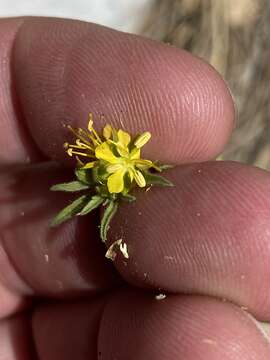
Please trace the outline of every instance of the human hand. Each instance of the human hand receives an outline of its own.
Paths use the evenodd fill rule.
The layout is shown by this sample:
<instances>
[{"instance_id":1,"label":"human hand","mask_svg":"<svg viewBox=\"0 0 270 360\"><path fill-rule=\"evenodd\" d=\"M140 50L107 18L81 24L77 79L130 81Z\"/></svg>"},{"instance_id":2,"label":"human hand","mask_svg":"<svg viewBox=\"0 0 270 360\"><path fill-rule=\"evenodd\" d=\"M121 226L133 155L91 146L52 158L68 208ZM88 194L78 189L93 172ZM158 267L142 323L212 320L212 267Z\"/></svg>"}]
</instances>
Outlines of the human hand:
<instances>
[{"instance_id":1,"label":"human hand","mask_svg":"<svg viewBox=\"0 0 270 360\"><path fill-rule=\"evenodd\" d=\"M231 133L234 119L234 109L229 92L221 79L212 68L184 51L145 39L78 21L34 18L0 20L0 62L1 66L0 109L1 113L0 148L1 173L0 208L0 358L12 360L34 359L47 360L114 360L178 359L267 360L270 356L269 342L255 319L267 322L270 318L270 248L269 244L270 178L267 172L240 164L209 161L221 152ZM109 232L110 242L121 236L128 245L130 258L127 262L119 255L113 264L104 258L105 249L98 237L98 214L73 220L55 229L48 227L51 220L69 199L68 195L49 193L49 187L63 179L70 179L70 172L62 165L70 165L61 146L68 136L64 124L84 127L89 111L95 115L104 114L106 121L133 132L148 130L154 135L145 152L148 158L179 165L165 175L175 183L175 188L154 189L139 196L136 203L121 206ZM165 300L156 300L155 294L167 293Z\"/></svg>"}]
</instances>

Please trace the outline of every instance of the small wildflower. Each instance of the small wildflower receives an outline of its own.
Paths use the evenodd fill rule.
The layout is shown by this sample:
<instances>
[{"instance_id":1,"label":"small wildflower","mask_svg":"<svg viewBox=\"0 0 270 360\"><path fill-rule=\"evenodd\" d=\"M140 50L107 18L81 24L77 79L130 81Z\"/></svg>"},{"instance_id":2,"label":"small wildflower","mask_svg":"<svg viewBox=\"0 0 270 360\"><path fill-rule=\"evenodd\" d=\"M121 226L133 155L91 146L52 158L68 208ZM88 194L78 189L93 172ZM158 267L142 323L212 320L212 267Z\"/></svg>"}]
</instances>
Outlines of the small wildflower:
<instances>
[{"instance_id":1,"label":"small wildflower","mask_svg":"<svg viewBox=\"0 0 270 360\"><path fill-rule=\"evenodd\" d=\"M69 183L59 184L52 187L51 190L56 191L80 191L84 190L85 194L77 199L60 212L53 221L51 225L56 226L72 217L87 214L101 205L105 206L100 228L100 234L103 241L106 241L109 225L112 218L117 210L119 204L122 200L127 201L135 201L135 196L130 194L134 188L138 187L147 189L153 185L166 186L173 186L170 181L157 174L170 166L164 165L159 165L155 162L141 157L141 151L151 138L151 134L147 131L134 138L127 132L122 129L116 129L109 124L105 125L101 135L95 129L92 114L90 114L87 130L80 128L74 128L68 125L67 128L75 135L75 143L64 142L64 148L68 156L77 158L77 166L75 170L76 180ZM118 245L125 258L128 258L126 243ZM112 247L108 254L114 256L114 251Z\"/></svg>"}]
</instances>

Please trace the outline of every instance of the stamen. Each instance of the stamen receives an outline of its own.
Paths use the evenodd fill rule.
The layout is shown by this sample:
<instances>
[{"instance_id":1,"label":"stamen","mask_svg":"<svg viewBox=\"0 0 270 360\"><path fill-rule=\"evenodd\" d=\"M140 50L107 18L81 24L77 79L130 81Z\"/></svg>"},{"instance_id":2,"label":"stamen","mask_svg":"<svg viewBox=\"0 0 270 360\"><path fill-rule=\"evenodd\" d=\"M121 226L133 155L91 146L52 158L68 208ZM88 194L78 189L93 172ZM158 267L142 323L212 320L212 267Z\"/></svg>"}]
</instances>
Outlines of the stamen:
<instances>
[{"instance_id":1,"label":"stamen","mask_svg":"<svg viewBox=\"0 0 270 360\"><path fill-rule=\"evenodd\" d=\"M90 139L91 139L92 142L94 146L96 146L100 145L101 142L97 141L92 135L83 129L79 129L80 131L80 135L83 136L81 135L88 137ZM91 147L91 145L88 141L84 140L82 141L87 142Z\"/></svg>"},{"instance_id":2,"label":"stamen","mask_svg":"<svg viewBox=\"0 0 270 360\"><path fill-rule=\"evenodd\" d=\"M90 113L89 116L88 129L91 133L92 131L94 135L99 143L102 143L102 141L98 134L93 127L93 114Z\"/></svg>"},{"instance_id":3,"label":"stamen","mask_svg":"<svg viewBox=\"0 0 270 360\"><path fill-rule=\"evenodd\" d=\"M69 148L67 149L67 153L71 158L73 156L73 152L71 148Z\"/></svg>"},{"instance_id":4,"label":"stamen","mask_svg":"<svg viewBox=\"0 0 270 360\"><path fill-rule=\"evenodd\" d=\"M76 159L78 163L81 167L85 165L84 164L78 156L75 156Z\"/></svg>"},{"instance_id":5,"label":"stamen","mask_svg":"<svg viewBox=\"0 0 270 360\"><path fill-rule=\"evenodd\" d=\"M91 132L93 128L93 116L90 112L89 116L88 129L90 132Z\"/></svg>"},{"instance_id":6,"label":"stamen","mask_svg":"<svg viewBox=\"0 0 270 360\"><path fill-rule=\"evenodd\" d=\"M80 148L88 149L92 151L94 151L94 148L93 148L87 144L83 143L82 143L80 139L77 139L76 142L77 146L82 147Z\"/></svg>"},{"instance_id":7,"label":"stamen","mask_svg":"<svg viewBox=\"0 0 270 360\"><path fill-rule=\"evenodd\" d=\"M89 137L92 141L94 145L98 146L101 144L101 140L100 142L97 140L91 135L89 135Z\"/></svg>"},{"instance_id":8,"label":"stamen","mask_svg":"<svg viewBox=\"0 0 270 360\"><path fill-rule=\"evenodd\" d=\"M77 137L83 141L85 143L90 146L91 146L91 145L88 140L84 138L81 134L83 131L83 129L79 128L76 130L75 130L69 125L67 126L70 131Z\"/></svg>"},{"instance_id":9,"label":"stamen","mask_svg":"<svg viewBox=\"0 0 270 360\"><path fill-rule=\"evenodd\" d=\"M78 155L91 158L94 157L88 154L76 151L75 151L71 148L70 147L67 151L67 152L69 156Z\"/></svg>"}]
</instances>

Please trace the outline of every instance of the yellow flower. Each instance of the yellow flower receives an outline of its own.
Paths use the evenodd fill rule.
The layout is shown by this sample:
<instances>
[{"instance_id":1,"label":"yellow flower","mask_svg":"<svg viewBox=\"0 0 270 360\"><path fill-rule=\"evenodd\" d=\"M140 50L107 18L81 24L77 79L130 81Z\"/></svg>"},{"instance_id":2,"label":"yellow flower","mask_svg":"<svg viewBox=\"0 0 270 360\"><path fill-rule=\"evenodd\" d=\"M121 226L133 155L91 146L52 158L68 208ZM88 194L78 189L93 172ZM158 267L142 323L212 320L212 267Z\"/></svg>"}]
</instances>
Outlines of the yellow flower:
<instances>
[{"instance_id":1,"label":"yellow flower","mask_svg":"<svg viewBox=\"0 0 270 360\"><path fill-rule=\"evenodd\" d=\"M159 168L151 161L140 158L141 148L150 140L151 136L150 132L145 132L133 140L129 134L121 129L117 131L111 125L107 124L103 129L103 140L93 128L93 122L91 114L88 126L88 131L79 128L77 129L69 128L77 137L75 145L65 144L66 152L71 156L76 156L82 169L99 168L105 168L105 172L100 180L106 185L109 193L120 193L127 194L135 182L140 187L146 187L146 182L143 171L152 167L159 171ZM84 163L81 157L84 159L90 158L92 160Z\"/></svg>"},{"instance_id":2,"label":"yellow flower","mask_svg":"<svg viewBox=\"0 0 270 360\"><path fill-rule=\"evenodd\" d=\"M120 129L114 136L115 141L111 139L115 130L113 129L110 134L112 136L107 136L107 141L96 147L95 152L96 158L106 162L106 170L109 175L107 179L107 185L109 193L127 193L129 190L129 186L125 184L125 179L128 184L132 184L134 179L139 187L146 187L146 182L144 176L141 170L146 170L152 167L157 167L149 160L140 159L140 148L147 143L152 135L148 132L144 133L137 138L132 145L130 134Z\"/></svg>"}]
</instances>

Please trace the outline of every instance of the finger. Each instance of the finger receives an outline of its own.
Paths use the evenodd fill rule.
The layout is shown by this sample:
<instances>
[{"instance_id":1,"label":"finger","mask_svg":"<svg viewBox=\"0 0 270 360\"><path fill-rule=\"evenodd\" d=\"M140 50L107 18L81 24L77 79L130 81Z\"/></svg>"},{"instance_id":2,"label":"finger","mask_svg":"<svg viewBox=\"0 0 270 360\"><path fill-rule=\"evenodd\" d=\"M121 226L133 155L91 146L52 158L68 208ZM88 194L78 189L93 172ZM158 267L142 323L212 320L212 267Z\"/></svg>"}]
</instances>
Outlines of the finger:
<instances>
[{"instance_id":1,"label":"finger","mask_svg":"<svg viewBox=\"0 0 270 360\"><path fill-rule=\"evenodd\" d=\"M98 213L83 219L77 218L56 229L50 228L50 222L58 211L69 203L72 199L71 195L58 194L57 199L55 193L48 190L52 184L64 181L68 177L58 165L51 163L44 163L40 165L29 166L2 173L0 177L0 199L1 203L0 212L0 283L4 289L2 294L4 298L0 297L0 316L13 310L15 305L10 304L8 309L6 304L10 301L10 297L15 296L16 301L27 295L32 295L57 297L78 296L85 293L90 294L102 291L111 287L117 280L113 267L104 257L105 248L98 236L97 219Z\"/></svg>"},{"instance_id":2,"label":"finger","mask_svg":"<svg viewBox=\"0 0 270 360\"><path fill-rule=\"evenodd\" d=\"M105 298L103 299L97 299L86 303L81 301L76 303L68 304L58 304L38 307L34 314L33 319L33 334L36 347L40 360L46 359L55 360L71 360L78 359L82 360L86 359L97 360L97 345L100 321L102 317L105 304Z\"/></svg>"},{"instance_id":3,"label":"finger","mask_svg":"<svg viewBox=\"0 0 270 360\"><path fill-rule=\"evenodd\" d=\"M11 57L15 90L20 105L13 112L22 111L27 132L32 136L33 142L43 153L62 161L65 157L61 144L70 136L63 124L86 126L89 112L94 114L98 130L107 121L133 132L148 130L153 133L153 139L148 149L149 155L162 161L181 162L204 160L216 156L223 148L231 132L234 114L231 97L226 86L218 74L208 65L201 60L179 49L136 36L122 33L92 24L69 20L31 18L15 20L21 24L0 25L4 32L16 26L17 34L11 38L6 46L13 47L13 52ZM21 152L10 147L19 136L13 125L11 133L5 125L9 120L2 125L0 144L7 147L6 161L22 160ZM105 120L98 120L99 114L104 114ZM20 146L24 147L23 141L19 141Z\"/></svg>"},{"instance_id":4,"label":"finger","mask_svg":"<svg viewBox=\"0 0 270 360\"><path fill-rule=\"evenodd\" d=\"M1 150L0 155L0 161L1 165L11 162L25 162L34 161L41 156L40 155L38 148L32 139L23 118L20 106L18 102L18 97L12 69L13 65L13 46L18 31L24 20L22 19L0 19L0 35L1 39L0 48L0 117L0 146Z\"/></svg>"},{"instance_id":5,"label":"finger","mask_svg":"<svg viewBox=\"0 0 270 360\"><path fill-rule=\"evenodd\" d=\"M31 332L31 326L29 320L24 316L20 316L0 321L0 359L13 360L36 360L34 348L32 341Z\"/></svg>"},{"instance_id":6,"label":"finger","mask_svg":"<svg viewBox=\"0 0 270 360\"><path fill-rule=\"evenodd\" d=\"M216 359L233 360L244 359L261 360L268 359L270 354L269 341L251 316L232 304L226 303L205 297L176 296L172 295L163 300L159 301L152 295L131 292L116 294L107 302L102 315L97 304L76 304L60 306L59 305L42 307L35 314L33 324L35 342L40 359L58 360L60 354L66 360L77 358L82 359L93 359L104 360L116 358L120 360L147 359L161 359L212 360ZM94 325L96 330L93 335Z\"/></svg>"},{"instance_id":7,"label":"finger","mask_svg":"<svg viewBox=\"0 0 270 360\"><path fill-rule=\"evenodd\" d=\"M262 170L235 163L217 162L178 167L170 172L170 179L175 183L175 188L153 189L148 192L138 195L137 201L132 204L122 205L112 223L110 238L111 242L121 238L127 245L130 258L126 261L121 254L115 259L117 268L125 279L133 284L164 289L162 291L196 293L214 295L236 302L241 306L246 307L258 317L270 320L270 293L269 288L270 266L269 228L270 208L270 197L269 174Z\"/></svg>"}]
</instances>

